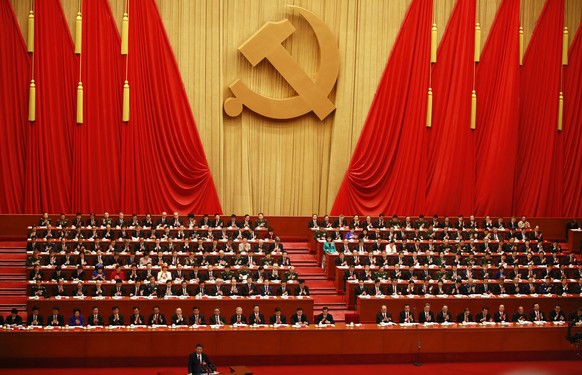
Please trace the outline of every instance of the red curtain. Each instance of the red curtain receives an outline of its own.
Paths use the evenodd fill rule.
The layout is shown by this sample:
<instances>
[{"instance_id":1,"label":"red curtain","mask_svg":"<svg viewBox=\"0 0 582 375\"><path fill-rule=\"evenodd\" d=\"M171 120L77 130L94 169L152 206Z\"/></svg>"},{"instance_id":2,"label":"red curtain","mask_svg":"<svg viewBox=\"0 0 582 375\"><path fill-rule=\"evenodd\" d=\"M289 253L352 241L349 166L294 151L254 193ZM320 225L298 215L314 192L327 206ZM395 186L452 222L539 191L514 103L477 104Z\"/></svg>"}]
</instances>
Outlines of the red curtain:
<instances>
[{"instance_id":1,"label":"red curtain","mask_svg":"<svg viewBox=\"0 0 582 375\"><path fill-rule=\"evenodd\" d=\"M426 108L429 77L430 35L432 17L432 1L414 0L409 9L402 26L382 77L374 100L350 164L332 210L332 214L374 213L385 212L404 212L414 214L420 213L424 206L425 172L426 159L424 153L424 147Z\"/></svg>"},{"instance_id":2,"label":"red curtain","mask_svg":"<svg viewBox=\"0 0 582 375\"><path fill-rule=\"evenodd\" d=\"M475 214L481 216L493 213L506 216L512 214L513 187L518 138L519 102L520 67L519 62L519 28L520 0L504 0L500 6L486 42L476 71L476 91L478 96L476 138L475 191Z\"/></svg>"},{"instance_id":3,"label":"red curtain","mask_svg":"<svg viewBox=\"0 0 582 375\"><path fill-rule=\"evenodd\" d=\"M120 37L107 0L83 1L83 22L82 79L84 90L84 122L74 126L72 190L72 211L92 212L119 211L121 187L120 181L121 123L122 88L124 69L123 59L120 53Z\"/></svg>"},{"instance_id":4,"label":"red curtain","mask_svg":"<svg viewBox=\"0 0 582 375\"><path fill-rule=\"evenodd\" d=\"M473 212L474 206L475 154L474 135L470 127L471 99L474 71L475 0L458 0L454 8L438 49L437 61L433 69L433 124L427 135L427 152L426 156L428 164L427 175L426 212L442 215L452 215L462 212Z\"/></svg>"},{"instance_id":5,"label":"red curtain","mask_svg":"<svg viewBox=\"0 0 582 375\"><path fill-rule=\"evenodd\" d=\"M170 209L186 212L221 212L220 204L176 61L154 0L131 2L129 28L129 82L131 89L131 118L129 123L122 126L122 149L121 186L122 208L127 211L142 212L150 210L154 212Z\"/></svg>"},{"instance_id":6,"label":"red curtain","mask_svg":"<svg viewBox=\"0 0 582 375\"><path fill-rule=\"evenodd\" d=\"M24 197L23 193L24 183L26 132L28 124L28 88L30 77L30 62L26 49L16 18L9 0L0 0L0 29L2 33L0 40L0 91L0 139L2 139L0 149L0 164L2 172L0 176L0 190L3 194L0 198L0 213L21 213L23 209Z\"/></svg>"},{"instance_id":7,"label":"red curtain","mask_svg":"<svg viewBox=\"0 0 582 375\"><path fill-rule=\"evenodd\" d=\"M514 204L513 211L519 215L524 214L530 216L560 216L562 212L562 184L561 157L562 149L557 129L558 105L558 97L560 89L560 80L562 45L562 31L564 20L564 0L548 0L539 19L524 57L521 73L520 100L519 137L514 190Z\"/></svg>"},{"instance_id":8,"label":"red curtain","mask_svg":"<svg viewBox=\"0 0 582 375\"><path fill-rule=\"evenodd\" d=\"M36 84L36 121L29 125L27 145L25 196L25 211L30 213L43 211L54 212L69 212L71 207L72 149L73 127L75 123L76 89L78 73L78 60L74 54L74 47L60 2L56 0L35 0L35 36L34 73Z\"/></svg>"},{"instance_id":9,"label":"red curtain","mask_svg":"<svg viewBox=\"0 0 582 375\"><path fill-rule=\"evenodd\" d=\"M582 217L582 159L581 155L582 137L582 85L580 84L582 81L582 23L578 28L575 38L570 48L569 55L569 65L564 68L564 116L562 137L564 154L563 163L563 184L564 188L563 203L563 211L561 215L575 217Z\"/></svg>"}]
</instances>

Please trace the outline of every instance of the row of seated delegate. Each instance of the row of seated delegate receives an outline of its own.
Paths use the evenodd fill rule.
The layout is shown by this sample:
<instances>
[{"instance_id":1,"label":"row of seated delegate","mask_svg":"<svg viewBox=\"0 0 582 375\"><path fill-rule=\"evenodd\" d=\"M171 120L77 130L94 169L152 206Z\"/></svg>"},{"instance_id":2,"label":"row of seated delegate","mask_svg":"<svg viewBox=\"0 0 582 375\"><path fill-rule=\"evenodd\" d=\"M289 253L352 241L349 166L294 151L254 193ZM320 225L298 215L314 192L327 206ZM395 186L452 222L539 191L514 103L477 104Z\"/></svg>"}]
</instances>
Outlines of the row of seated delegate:
<instances>
[{"instance_id":1,"label":"row of seated delegate","mask_svg":"<svg viewBox=\"0 0 582 375\"><path fill-rule=\"evenodd\" d=\"M197 306L192 307L192 314L184 313L181 307L177 307L169 320L159 306L154 306L149 315L144 315L136 304L132 309L132 314L125 316L121 314L118 306L113 306L107 320L104 319L98 306L94 306L89 314L84 316L80 308L73 308L73 314L67 319L62 315L59 307L55 305L49 315L43 316L38 306L33 306L32 311L28 316L25 323L18 313L17 309L13 309L11 315L7 317L5 321L0 321L0 324L12 325L16 326L23 325L41 327L65 327L102 326L106 325L113 326L152 326L157 327L170 325L175 326L204 326L208 325L217 326L231 325L238 326L253 325L257 326L272 325L308 325L313 322L317 324L335 324L333 317L325 306L322 312L313 319L303 312L299 306L289 320L277 306L267 319L257 303L248 315L244 313L242 307L237 307L227 321L219 307L215 307L211 314L205 316Z\"/></svg>"},{"instance_id":2,"label":"row of seated delegate","mask_svg":"<svg viewBox=\"0 0 582 375\"><path fill-rule=\"evenodd\" d=\"M462 312L456 313L449 311L447 303L443 304L439 312L435 314L432 310L430 303L426 303L421 311L417 313L411 308L409 304L405 304L403 310L398 313L394 318L385 305L382 306L380 311L376 316L376 323L381 324L387 324L396 322L412 324L415 323L425 324L436 323L479 323L483 324L492 323L532 323L553 322L564 323L569 320L575 324L582 324L582 307L573 312L562 311L560 304L555 304L550 312L546 314L541 308L539 303L535 302L528 313L523 306L519 306L515 312L506 312L505 305L500 304L495 312L490 312L489 308L485 306L477 313L473 315L470 308L466 307Z\"/></svg>"},{"instance_id":3,"label":"row of seated delegate","mask_svg":"<svg viewBox=\"0 0 582 375\"><path fill-rule=\"evenodd\" d=\"M308 227L313 230L324 229L366 229L370 230L377 229L395 229L416 230L438 229L471 230L484 229L491 230L495 229L500 230L531 230L532 226L524 215L519 219L514 216L507 221L502 216L494 220L489 216L486 216L480 224L473 214L467 220L463 215L459 215L454 223L447 215L441 220L437 215L433 215L431 219L425 219L425 215L419 215L417 219L413 220L411 216L407 216L402 219L397 215L393 215L390 219L381 213L377 218L373 218L369 215L362 218L358 215L354 215L351 220L341 213L334 221L329 215L325 215L322 220L315 213L308 223Z\"/></svg>"},{"instance_id":4,"label":"row of seated delegate","mask_svg":"<svg viewBox=\"0 0 582 375\"><path fill-rule=\"evenodd\" d=\"M269 297L280 296L284 297L295 296L307 297L311 294L309 288L303 280L296 280L272 282L268 279L256 281L249 277L245 282L238 282L234 279L224 282L220 279L215 281L200 280L190 283L184 280L177 283L170 280L162 284L158 283L153 276L149 280L145 281L138 280L134 282L124 282L120 280L110 285L99 280L86 283L82 281L66 282L62 279L57 282L42 282L38 279L30 288L30 298L51 298L76 297L80 298L91 297L157 297L162 298L185 297L201 297L212 296L216 297L237 296L256 296Z\"/></svg>"}]
</instances>

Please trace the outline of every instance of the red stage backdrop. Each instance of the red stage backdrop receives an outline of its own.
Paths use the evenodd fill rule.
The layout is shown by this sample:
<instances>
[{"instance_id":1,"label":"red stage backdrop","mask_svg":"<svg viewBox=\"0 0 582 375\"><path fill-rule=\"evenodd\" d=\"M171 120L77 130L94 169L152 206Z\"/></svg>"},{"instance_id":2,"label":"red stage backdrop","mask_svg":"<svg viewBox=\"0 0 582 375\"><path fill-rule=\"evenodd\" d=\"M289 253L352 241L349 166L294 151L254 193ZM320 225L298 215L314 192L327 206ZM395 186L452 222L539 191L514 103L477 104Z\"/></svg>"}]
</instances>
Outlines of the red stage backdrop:
<instances>
[{"instance_id":1,"label":"red stage backdrop","mask_svg":"<svg viewBox=\"0 0 582 375\"><path fill-rule=\"evenodd\" d=\"M563 162L563 210L562 215L567 216L582 216L582 153L581 149L582 145L582 85L580 84L582 81L582 24L581 24L572 43L569 53L569 65L564 68L564 94L565 98L564 107L564 127L562 135L563 139L563 149L564 153Z\"/></svg>"},{"instance_id":2,"label":"red stage backdrop","mask_svg":"<svg viewBox=\"0 0 582 375\"><path fill-rule=\"evenodd\" d=\"M474 74L473 53L475 18L475 0L458 0L443 35L432 74L433 99L433 128L425 128L427 93L430 77L430 35L433 1L413 0L391 53L350 164L332 210L331 214L400 214L479 215L582 216L582 163L579 152L582 141L582 38L580 28L569 33L576 36L569 51L570 65L561 67L564 0L547 0L520 68L518 61L519 0L502 0L475 72L475 87L478 97L476 130L470 131L470 100ZM73 43L59 0L35 0L35 54L30 60L9 0L0 0L1 49L8 52L0 55L0 151L2 174L0 181L0 213L21 213L95 211L159 212L165 210L201 213L222 211L180 74L154 0L132 1L129 36L128 78L131 89L131 120L121 123L122 90L127 59L120 55L120 39L107 0L83 1L83 52L81 56L84 91L84 124L75 124L76 89L79 78L79 57L74 54ZM37 90L37 122L27 122L28 86L33 69ZM563 133L557 131L558 95L561 88L564 93Z\"/></svg>"},{"instance_id":3,"label":"red stage backdrop","mask_svg":"<svg viewBox=\"0 0 582 375\"><path fill-rule=\"evenodd\" d=\"M426 165L427 161L425 140L426 136L425 125L428 87L429 83L430 40L432 21L432 1L414 0L411 4L392 51L358 143L332 210L332 214L340 214L394 212L413 214L421 213L425 208Z\"/></svg>"},{"instance_id":4,"label":"red stage backdrop","mask_svg":"<svg viewBox=\"0 0 582 375\"><path fill-rule=\"evenodd\" d=\"M134 212L159 212L170 208L183 212L210 213L221 212L219 200L176 61L154 0L145 0L131 3L129 39L129 82L131 89L131 121L122 127L121 203L124 209Z\"/></svg>"},{"instance_id":5,"label":"red stage backdrop","mask_svg":"<svg viewBox=\"0 0 582 375\"><path fill-rule=\"evenodd\" d=\"M0 20L2 28L1 51L16 51L2 54L0 61L2 72L0 119L2 123L1 144L2 168L0 213L21 213L95 211L160 212L164 210L177 210L181 212L210 213L221 212L219 200L175 59L154 0L132 1L129 40L129 80L131 88L131 117L128 123L121 122L122 91L125 74L125 58L120 55L120 38L107 0L83 1L83 23L82 78L84 89L84 122L76 125L76 91L79 80L79 57L74 54L74 46L59 0L35 0L35 36L34 73L37 89L36 122L28 123L28 85L31 75L27 53L9 0L0 0Z\"/></svg>"},{"instance_id":6,"label":"red stage backdrop","mask_svg":"<svg viewBox=\"0 0 582 375\"><path fill-rule=\"evenodd\" d=\"M0 40L0 99L0 163L2 172L0 174L0 213L23 213L25 165L26 126L28 115L28 88L30 77L30 63L19 27L9 0L0 0L0 29L2 33Z\"/></svg>"},{"instance_id":7,"label":"red stage backdrop","mask_svg":"<svg viewBox=\"0 0 582 375\"><path fill-rule=\"evenodd\" d=\"M24 198L25 212L71 212L71 189L73 158L73 132L75 124L76 92L78 80L78 59L74 53L74 45L59 0L35 0L35 27L34 76L36 83L36 122L23 124L28 127Z\"/></svg>"},{"instance_id":8,"label":"red stage backdrop","mask_svg":"<svg viewBox=\"0 0 582 375\"><path fill-rule=\"evenodd\" d=\"M571 61L565 69L564 84L565 106L563 135L557 131L558 98L561 66L562 32L564 21L564 0L548 0L539 19L521 68L519 64L519 0L504 0L500 6L476 69L477 117L476 131L470 131L470 101L472 85L475 8L475 0L458 0L439 46L437 62L433 69L433 128L424 128L426 94L403 90L413 79L396 86L401 76L395 73L383 76L356 149L332 210L331 214L398 214L479 215L582 216L580 144L582 140L580 37L573 44L570 51ZM400 108L421 113L416 122L408 120L405 127L419 129L414 137L408 138L400 128L404 125L392 117ZM418 10L422 1L413 1L397 41L407 38L406 25L416 22L424 27L426 21ZM428 65L427 61L397 61L399 49L411 46L397 42L385 69L388 73L395 62L405 73L414 64ZM394 108L389 105L395 95L400 107ZM417 48L422 50L426 45L420 44Z\"/></svg>"},{"instance_id":9,"label":"red stage backdrop","mask_svg":"<svg viewBox=\"0 0 582 375\"><path fill-rule=\"evenodd\" d=\"M539 19L526 52L521 70L519 136L514 193L514 211L534 216L560 216L562 212L562 194L561 157L562 153L561 138L557 130L558 109L562 48L562 34L564 14L564 0L548 0Z\"/></svg>"},{"instance_id":10,"label":"red stage backdrop","mask_svg":"<svg viewBox=\"0 0 582 375\"><path fill-rule=\"evenodd\" d=\"M107 0L95 0L91 1L83 1L83 10L82 77L84 89L84 123L74 126L72 193L71 209L87 212L119 211L122 206L120 199L121 188L120 179L121 157L122 95L121 84L124 79L124 60L120 54L121 46L120 37Z\"/></svg>"}]
</instances>

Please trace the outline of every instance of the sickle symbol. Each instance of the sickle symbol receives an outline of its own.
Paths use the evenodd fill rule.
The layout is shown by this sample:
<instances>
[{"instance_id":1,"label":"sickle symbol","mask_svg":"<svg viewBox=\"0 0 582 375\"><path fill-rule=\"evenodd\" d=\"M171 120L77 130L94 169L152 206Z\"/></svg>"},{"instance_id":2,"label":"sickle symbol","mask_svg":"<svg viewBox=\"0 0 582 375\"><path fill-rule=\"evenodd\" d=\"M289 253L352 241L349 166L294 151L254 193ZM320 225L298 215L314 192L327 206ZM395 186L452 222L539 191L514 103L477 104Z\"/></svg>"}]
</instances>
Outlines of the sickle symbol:
<instances>
[{"instance_id":1,"label":"sickle symbol","mask_svg":"<svg viewBox=\"0 0 582 375\"><path fill-rule=\"evenodd\" d=\"M229 87L235 97L224 100L224 110L229 116L234 117L242 113L243 105L255 112L267 117L278 119L288 119L297 117L312 111L322 120L335 110L335 105L328 97L336 82L339 72L339 52L334 37L328 27L319 18L309 11L303 8L289 5L303 16L312 28L316 36L320 50L320 59L319 70L314 80L308 77L281 43L291 35L295 30L294 26L287 20L267 23L238 48L253 67L266 58L288 82L298 95L290 98L273 98L264 96L253 91L239 79L235 80Z\"/></svg>"}]
</instances>

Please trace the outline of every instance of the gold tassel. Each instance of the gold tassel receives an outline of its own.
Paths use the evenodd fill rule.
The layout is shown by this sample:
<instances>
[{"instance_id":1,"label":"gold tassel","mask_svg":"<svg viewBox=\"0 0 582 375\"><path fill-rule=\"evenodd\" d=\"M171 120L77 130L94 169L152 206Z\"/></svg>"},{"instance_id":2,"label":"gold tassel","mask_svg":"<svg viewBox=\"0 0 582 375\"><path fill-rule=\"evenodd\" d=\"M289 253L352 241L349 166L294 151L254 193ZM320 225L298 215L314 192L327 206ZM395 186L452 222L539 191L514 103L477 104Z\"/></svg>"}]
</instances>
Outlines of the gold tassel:
<instances>
[{"instance_id":1,"label":"gold tassel","mask_svg":"<svg viewBox=\"0 0 582 375\"><path fill-rule=\"evenodd\" d=\"M568 59L569 41L568 28L564 26L563 35L562 56L562 65L568 65Z\"/></svg>"},{"instance_id":2,"label":"gold tassel","mask_svg":"<svg viewBox=\"0 0 582 375\"><path fill-rule=\"evenodd\" d=\"M30 10L28 18L28 24L27 33L28 31L27 40L27 51L30 52L34 52L34 23L35 23L33 10Z\"/></svg>"},{"instance_id":3,"label":"gold tassel","mask_svg":"<svg viewBox=\"0 0 582 375\"><path fill-rule=\"evenodd\" d=\"M124 14L122 21L121 43L121 54L123 55L127 55L128 53L128 15L129 14L125 13Z\"/></svg>"},{"instance_id":4,"label":"gold tassel","mask_svg":"<svg viewBox=\"0 0 582 375\"><path fill-rule=\"evenodd\" d=\"M476 126L476 112L477 100L476 91L474 90L472 90L471 105L471 129L474 130L475 130Z\"/></svg>"},{"instance_id":5,"label":"gold tassel","mask_svg":"<svg viewBox=\"0 0 582 375\"><path fill-rule=\"evenodd\" d=\"M432 63L436 63L437 61L437 42L438 44L437 37L437 27L436 23L433 23L431 31L431 49L430 62Z\"/></svg>"},{"instance_id":6,"label":"gold tassel","mask_svg":"<svg viewBox=\"0 0 582 375\"><path fill-rule=\"evenodd\" d=\"M76 121L79 125L83 123L83 87L82 82L79 82L77 90L77 117Z\"/></svg>"},{"instance_id":7,"label":"gold tassel","mask_svg":"<svg viewBox=\"0 0 582 375\"><path fill-rule=\"evenodd\" d=\"M476 22L475 33L475 42L474 59L475 63L480 61L481 47L481 33L480 24Z\"/></svg>"},{"instance_id":8,"label":"gold tassel","mask_svg":"<svg viewBox=\"0 0 582 375\"><path fill-rule=\"evenodd\" d=\"M519 65L523 65L523 27L520 26L519 29Z\"/></svg>"},{"instance_id":9,"label":"gold tassel","mask_svg":"<svg viewBox=\"0 0 582 375\"><path fill-rule=\"evenodd\" d=\"M560 92L559 94L559 98L558 117L558 131L560 132L562 131L563 113L563 107L564 101L563 92Z\"/></svg>"},{"instance_id":10,"label":"gold tassel","mask_svg":"<svg viewBox=\"0 0 582 375\"><path fill-rule=\"evenodd\" d=\"M35 81L31 79L29 90L29 121L36 121L36 92Z\"/></svg>"},{"instance_id":11,"label":"gold tassel","mask_svg":"<svg viewBox=\"0 0 582 375\"><path fill-rule=\"evenodd\" d=\"M432 125L432 109L433 101L432 88L429 88L428 91L427 111L426 120L426 127L430 128Z\"/></svg>"},{"instance_id":12,"label":"gold tassel","mask_svg":"<svg viewBox=\"0 0 582 375\"><path fill-rule=\"evenodd\" d=\"M124 122L128 122L130 117L130 90L129 85L127 79L124 84L123 93L123 106L122 121Z\"/></svg>"},{"instance_id":13,"label":"gold tassel","mask_svg":"<svg viewBox=\"0 0 582 375\"><path fill-rule=\"evenodd\" d=\"M75 38L75 54L81 54L82 50L82 17L81 12L78 12L78 13L76 17Z\"/></svg>"}]
</instances>

